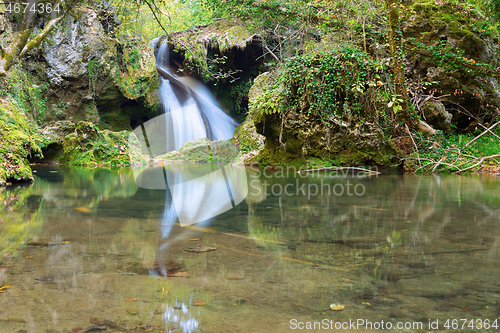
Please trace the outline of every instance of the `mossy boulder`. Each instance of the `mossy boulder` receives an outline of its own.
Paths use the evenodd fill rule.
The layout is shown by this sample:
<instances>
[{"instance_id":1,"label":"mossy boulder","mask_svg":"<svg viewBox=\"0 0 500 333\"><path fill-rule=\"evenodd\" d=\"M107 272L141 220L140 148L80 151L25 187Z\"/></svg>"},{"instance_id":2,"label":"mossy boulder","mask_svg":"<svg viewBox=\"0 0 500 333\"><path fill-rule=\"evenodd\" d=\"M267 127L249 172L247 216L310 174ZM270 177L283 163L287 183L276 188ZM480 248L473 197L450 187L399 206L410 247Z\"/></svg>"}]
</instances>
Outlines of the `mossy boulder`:
<instances>
[{"instance_id":1,"label":"mossy boulder","mask_svg":"<svg viewBox=\"0 0 500 333\"><path fill-rule=\"evenodd\" d=\"M64 151L60 161L65 164L76 165L127 165L131 163L131 160L135 162L146 163L148 160L147 156L141 154L139 149L130 149L130 144L134 144L135 146L139 146L139 142L133 133L127 131L115 132L107 130L102 131L94 124L87 122L81 121L76 126L74 133L68 134L62 143Z\"/></svg>"},{"instance_id":2,"label":"mossy boulder","mask_svg":"<svg viewBox=\"0 0 500 333\"><path fill-rule=\"evenodd\" d=\"M241 153L235 162L251 163L256 162L255 156L265 147L265 137L257 132L254 121L254 117L256 108L250 104L249 111L245 120L236 129L231 141L239 145ZM262 89L266 86L266 82L272 75L269 71L260 75L255 79L253 84L249 91L248 95L249 99L254 99L257 95L262 93Z\"/></svg>"},{"instance_id":3,"label":"mossy boulder","mask_svg":"<svg viewBox=\"0 0 500 333\"><path fill-rule=\"evenodd\" d=\"M451 123L460 131L465 131L476 126L470 126L476 117L484 122L492 122L500 109L500 84L498 72L500 65L500 49L498 28L488 23L475 7L466 3L456 3L445 1L416 0L403 3L405 8L401 10L401 21L403 35L406 40L406 71L408 78L428 94L432 91L435 96L446 96L441 102L447 112L453 116ZM430 86L420 85L421 82L434 83Z\"/></svg>"},{"instance_id":4,"label":"mossy boulder","mask_svg":"<svg viewBox=\"0 0 500 333\"><path fill-rule=\"evenodd\" d=\"M29 165L28 156L35 154L42 155L40 145L44 143L44 138L35 125L30 120L30 119L12 104L0 98L0 185L13 182L33 181L32 171Z\"/></svg>"},{"instance_id":5,"label":"mossy boulder","mask_svg":"<svg viewBox=\"0 0 500 333\"><path fill-rule=\"evenodd\" d=\"M217 163L232 162L238 155L240 151L237 145L227 140L211 141L205 137L187 142L181 146L181 148L177 151L172 151L166 154L156 157L154 160L170 162L168 161L185 162L200 162Z\"/></svg>"},{"instance_id":6,"label":"mossy boulder","mask_svg":"<svg viewBox=\"0 0 500 333\"><path fill-rule=\"evenodd\" d=\"M265 165L286 165L314 167L336 165L390 165L402 155L391 143L383 122L378 118L385 113L389 119L392 112L384 109L385 105L376 100L373 86L368 85L375 72L366 55L355 50L341 49L334 52L317 54L293 60L271 73L264 73L256 79L250 95L250 108L257 133L266 137L265 146L254 159Z\"/></svg>"}]
</instances>

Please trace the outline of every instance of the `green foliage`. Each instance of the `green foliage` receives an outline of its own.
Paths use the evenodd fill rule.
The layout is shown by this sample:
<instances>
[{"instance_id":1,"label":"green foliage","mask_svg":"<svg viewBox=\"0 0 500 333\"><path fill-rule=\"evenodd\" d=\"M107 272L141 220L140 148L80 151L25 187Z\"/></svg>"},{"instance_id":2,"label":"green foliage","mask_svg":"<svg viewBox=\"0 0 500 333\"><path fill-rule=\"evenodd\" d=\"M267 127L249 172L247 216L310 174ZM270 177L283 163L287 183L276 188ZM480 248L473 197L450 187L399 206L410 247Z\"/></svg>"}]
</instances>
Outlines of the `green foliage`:
<instances>
[{"instance_id":1,"label":"green foliage","mask_svg":"<svg viewBox=\"0 0 500 333\"><path fill-rule=\"evenodd\" d=\"M137 1L125 0L113 0L112 2L121 24L116 27L112 33L116 35L119 39L127 38L131 36L146 42L166 33L185 30L194 26L205 25L211 23L213 9L209 7L207 1L203 0L163 1L158 2L154 1L149 1L150 6L145 2L141 0Z\"/></svg>"},{"instance_id":2,"label":"green foliage","mask_svg":"<svg viewBox=\"0 0 500 333\"><path fill-rule=\"evenodd\" d=\"M500 0L489 0L488 4L489 8L490 9L493 16L498 20L500 20Z\"/></svg>"},{"instance_id":3,"label":"green foliage","mask_svg":"<svg viewBox=\"0 0 500 333\"><path fill-rule=\"evenodd\" d=\"M130 99L136 99L145 95L150 90L156 86L156 74L155 61L152 48L148 46L142 45L139 41L132 40L121 43L121 54L120 61L117 61L115 70L111 71L115 83L126 97Z\"/></svg>"},{"instance_id":4,"label":"green foliage","mask_svg":"<svg viewBox=\"0 0 500 333\"><path fill-rule=\"evenodd\" d=\"M490 134L484 135L466 147L464 146L482 132L477 129L476 133L468 133L464 134L456 133L442 133L440 130L431 140L421 134L417 134L415 141L418 147L418 159L416 155L412 157L407 165L411 171L419 173L442 172L454 172L475 165L479 162L481 157L484 157L498 154L499 150L499 139ZM499 160L492 159L484 161L483 165L497 165ZM496 129L494 133L500 136L500 130Z\"/></svg>"},{"instance_id":5,"label":"green foliage","mask_svg":"<svg viewBox=\"0 0 500 333\"><path fill-rule=\"evenodd\" d=\"M89 79L89 87L91 90L91 95L95 97L96 90L97 78L100 73L101 69L101 67L99 63L96 59L91 59L87 64L87 68Z\"/></svg>"},{"instance_id":6,"label":"green foliage","mask_svg":"<svg viewBox=\"0 0 500 333\"><path fill-rule=\"evenodd\" d=\"M440 66L450 70L458 70L477 75L487 75L496 76L500 71L500 66L493 66L492 64L481 62L477 62L472 59L468 59L464 56L465 52L464 50L457 48L451 45L443 45L441 42L433 45L426 45L420 42L418 42L416 38L408 38L407 42L415 46L412 50L424 50L431 55L432 59Z\"/></svg>"},{"instance_id":7,"label":"green foliage","mask_svg":"<svg viewBox=\"0 0 500 333\"><path fill-rule=\"evenodd\" d=\"M42 124L45 118L46 108L46 100L43 96L48 87L47 83L37 84L32 76L28 75L26 69L21 67L23 65L17 64L11 70L11 76L7 79L4 80L5 85L0 91L0 95L4 95L9 99L13 100L16 105L21 111L30 116L40 124Z\"/></svg>"},{"instance_id":8,"label":"green foliage","mask_svg":"<svg viewBox=\"0 0 500 333\"><path fill-rule=\"evenodd\" d=\"M299 57L285 63L281 67L273 89L265 91L257 97L254 106L263 113L270 114L281 112L286 113L290 111L305 112L309 115L315 115L321 117L327 124L332 118L339 119L346 115L364 117L375 111L374 105L381 107L380 103L385 101L383 92L386 92L384 85L381 81L382 76L377 70L381 65L365 53L353 48L347 48L334 51Z\"/></svg>"}]
</instances>

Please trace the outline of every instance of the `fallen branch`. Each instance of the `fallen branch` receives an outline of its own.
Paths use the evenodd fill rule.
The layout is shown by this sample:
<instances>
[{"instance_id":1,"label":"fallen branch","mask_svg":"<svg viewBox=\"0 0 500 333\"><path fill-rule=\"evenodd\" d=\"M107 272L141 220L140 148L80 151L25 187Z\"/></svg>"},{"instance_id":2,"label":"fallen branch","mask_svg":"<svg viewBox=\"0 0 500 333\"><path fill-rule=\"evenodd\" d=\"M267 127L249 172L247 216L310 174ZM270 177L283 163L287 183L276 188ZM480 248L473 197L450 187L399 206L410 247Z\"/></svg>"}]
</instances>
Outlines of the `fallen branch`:
<instances>
[{"instance_id":1,"label":"fallen branch","mask_svg":"<svg viewBox=\"0 0 500 333\"><path fill-rule=\"evenodd\" d=\"M492 129L499 124L500 124L500 122L495 123L495 124L488 128L483 132L472 140L462 147L462 149L468 146L487 133Z\"/></svg>"},{"instance_id":2,"label":"fallen branch","mask_svg":"<svg viewBox=\"0 0 500 333\"><path fill-rule=\"evenodd\" d=\"M461 170L454 172L454 174L457 174L466 171L475 167L479 165L486 160L490 159L494 159L495 158L500 157L500 154L495 154L497 155L492 155L480 158L479 162L471 166Z\"/></svg>"},{"instance_id":3,"label":"fallen branch","mask_svg":"<svg viewBox=\"0 0 500 333\"><path fill-rule=\"evenodd\" d=\"M418 161L420 166L421 166L420 156L418 148L408 127L406 123L405 125L406 129L410 137L412 142L414 145L416 149Z\"/></svg>"}]
</instances>

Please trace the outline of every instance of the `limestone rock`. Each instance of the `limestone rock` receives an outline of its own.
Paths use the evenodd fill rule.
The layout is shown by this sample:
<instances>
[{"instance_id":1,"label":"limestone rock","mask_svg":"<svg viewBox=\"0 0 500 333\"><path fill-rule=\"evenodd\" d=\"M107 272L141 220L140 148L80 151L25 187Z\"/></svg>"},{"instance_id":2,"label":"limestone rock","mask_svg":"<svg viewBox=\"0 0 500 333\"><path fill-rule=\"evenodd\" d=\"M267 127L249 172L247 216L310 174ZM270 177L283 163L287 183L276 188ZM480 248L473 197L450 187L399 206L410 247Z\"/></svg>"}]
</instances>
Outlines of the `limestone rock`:
<instances>
[{"instance_id":1,"label":"limestone rock","mask_svg":"<svg viewBox=\"0 0 500 333\"><path fill-rule=\"evenodd\" d=\"M109 165L126 165L132 163L130 161L146 163L148 159L146 156L140 154L138 149L130 150L129 142L131 133L127 131L113 132L106 130L102 131L95 125L91 123L82 121L77 124L74 132L67 135L64 139L62 143L64 151L61 160L62 163L74 165L98 165L102 164Z\"/></svg>"},{"instance_id":2,"label":"limestone rock","mask_svg":"<svg viewBox=\"0 0 500 333\"><path fill-rule=\"evenodd\" d=\"M239 150L237 145L227 140L211 141L206 138L201 138L184 143L178 151L172 151L166 154L157 157L156 160L158 160L192 162L206 162L210 163L217 162L231 162L239 155Z\"/></svg>"},{"instance_id":3,"label":"limestone rock","mask_svg":"<svg viewBox=\"0 0 500 333\"><path fill-rule=\"evenodd\" d=\"M447 112L444 105L440 102L428 102L422 108L426 119L428 124L432 126L434 129L445 130L451 130L451 123L453 116L451 113Z\"/></svg>"}]
</instances>

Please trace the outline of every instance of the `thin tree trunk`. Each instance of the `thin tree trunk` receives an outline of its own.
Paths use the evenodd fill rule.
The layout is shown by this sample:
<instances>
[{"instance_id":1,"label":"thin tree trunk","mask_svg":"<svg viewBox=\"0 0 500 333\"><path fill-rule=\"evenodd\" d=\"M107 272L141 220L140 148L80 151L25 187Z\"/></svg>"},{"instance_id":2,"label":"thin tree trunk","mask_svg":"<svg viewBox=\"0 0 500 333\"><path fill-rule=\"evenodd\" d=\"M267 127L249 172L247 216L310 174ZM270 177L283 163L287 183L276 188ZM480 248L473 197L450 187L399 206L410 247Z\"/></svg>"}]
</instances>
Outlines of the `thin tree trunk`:
<instances>
[{"instance_id":1,"label":"thin tree trunk","mask_svg":"<svg viewBox=\"0 0 500 333\"><path fill-rule=\"evenodd\" d=\"M396 119L405 123L412 130L416 127L416 123L412 118L409 112L408 101L408 96L406 86L403 62L402 50L402 34L400 30L398 8L399 4L399 0L386 0L389 13L388 40L393 63L393 67L395 86L395 92L398 96L398 98L403 100L400 105L402 108L396 115Z\"/></svg>"}]
</instances>

